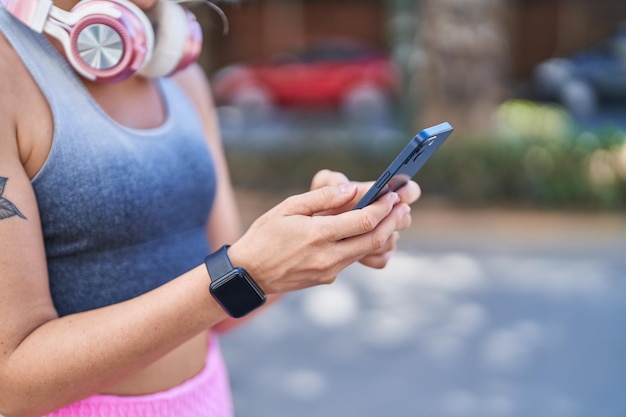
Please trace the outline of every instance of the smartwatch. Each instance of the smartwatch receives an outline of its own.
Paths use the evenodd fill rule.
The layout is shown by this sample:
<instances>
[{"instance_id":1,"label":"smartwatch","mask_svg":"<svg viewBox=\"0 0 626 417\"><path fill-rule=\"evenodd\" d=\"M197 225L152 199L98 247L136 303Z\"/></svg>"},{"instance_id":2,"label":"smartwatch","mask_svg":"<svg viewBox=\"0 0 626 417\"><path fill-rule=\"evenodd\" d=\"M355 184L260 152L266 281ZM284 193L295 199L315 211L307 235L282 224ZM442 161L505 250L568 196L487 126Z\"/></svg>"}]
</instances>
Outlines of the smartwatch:
<instances>
[{"instance_id":1,"label":"smartwatch","mask_svg":"<svg viewBox=\"0 0 626 417\"><path fill-rule=\"evenodd\" d=\"M264 304L266 300L265 294L246 271L242 268L233 267L227 253L229 245L226 245L215 252L206 257L205 264L211 279L210 292L215 299L230 316L236 318L242 317Z\"/></svg>"}]
</instances>

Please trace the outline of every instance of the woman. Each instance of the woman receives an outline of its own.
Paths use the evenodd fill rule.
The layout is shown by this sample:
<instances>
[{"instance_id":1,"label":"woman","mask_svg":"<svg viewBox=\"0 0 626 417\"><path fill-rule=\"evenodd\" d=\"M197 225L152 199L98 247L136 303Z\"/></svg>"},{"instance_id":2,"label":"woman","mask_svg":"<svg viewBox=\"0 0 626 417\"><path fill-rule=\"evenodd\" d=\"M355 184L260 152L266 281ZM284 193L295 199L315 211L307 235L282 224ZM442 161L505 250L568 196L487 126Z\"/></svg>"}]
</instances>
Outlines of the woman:
<instances>
[{"instance_id":1,"label":"woman","mask_svg":"<svg viewBox=\"0 0 626 417\"><path fill-rule=\"evenodd\" d=\"M260 217L242 235L208 84L199 66L180 61L180 70L170 77L138 72L113 75L106 64L96 78L77 66L65 39L44 12L66 20L78 0L59 0L52 9L44 0L3 0L0 15L0 318L0 413L6 417L24 416L125 415L232 416L228 381L214 331L229 326L261 304L265 293L271 299L282 293L331 282L343 268L356 261L375 268L384 267L395 247L397 232L411 225L409 204L417 200L420 190L415 182L361 210L349 210L369 184L350 183L342 174L324 170L315 175L310 192L290 197ZM161 7L157 0L135 0L124 8L141 13ZM233 287L224 296L222 284L233 270L244 289ZM93 1L98 12L118 18L118 10L108 11L110 1ZM241 290L253 297L242 305ZM193 42L193 20L189 20L189 39ZM25 25L24 10L33 18Z\"/></svg>"}]
</instances>

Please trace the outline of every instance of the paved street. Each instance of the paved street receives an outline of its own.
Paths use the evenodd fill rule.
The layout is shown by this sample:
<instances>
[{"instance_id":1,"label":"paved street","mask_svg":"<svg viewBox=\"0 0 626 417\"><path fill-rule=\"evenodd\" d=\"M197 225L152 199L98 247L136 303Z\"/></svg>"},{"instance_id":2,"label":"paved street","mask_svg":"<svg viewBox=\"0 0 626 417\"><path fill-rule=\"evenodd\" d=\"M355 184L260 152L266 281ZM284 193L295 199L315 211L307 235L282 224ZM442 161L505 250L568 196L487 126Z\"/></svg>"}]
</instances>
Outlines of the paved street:
<instances>
[{"instance_id":1,"label":"paved street","mask_svg":"<svg viewBox=\"0 0 626 417\"><path fill-rule=\"evenodd\" d=\"M412 229L403 234L400 250L385 270L375 271L356 265L345 271L335 284L294 294L235 331L221 338L230 368L238 417L340 417L348 416L371 417L588 417L626 417L626 281L623 276L626 269L626 216L550 213L502 210L453 210L430 203L418 204L414 207L415 219ZM246 218L269 202L239 195L250 212L243 212Z\"/></svg>"}]
</instances>

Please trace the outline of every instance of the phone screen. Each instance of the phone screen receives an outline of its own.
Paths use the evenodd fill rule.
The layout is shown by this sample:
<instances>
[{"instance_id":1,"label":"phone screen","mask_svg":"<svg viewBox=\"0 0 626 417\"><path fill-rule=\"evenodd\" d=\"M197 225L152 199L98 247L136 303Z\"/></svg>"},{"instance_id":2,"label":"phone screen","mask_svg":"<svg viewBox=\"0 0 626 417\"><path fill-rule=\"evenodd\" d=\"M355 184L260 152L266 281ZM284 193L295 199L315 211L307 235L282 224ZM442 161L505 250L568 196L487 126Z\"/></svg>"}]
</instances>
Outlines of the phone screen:
<instances>
[{"instance_id":1,"label":"phone screen","mask_svg":"<svg viewBox=\"0 0 626 417\"><path fill-rule=\"evenodd\" d=\"M414 177L427 161L450 135L454 129L449 123L445 122L423 130L412 139L383 172L374 184L356 205L353 209L360 209L370 204L388 192L397 190L407 183L410 179Z\"/></svg>"}]
</instances>

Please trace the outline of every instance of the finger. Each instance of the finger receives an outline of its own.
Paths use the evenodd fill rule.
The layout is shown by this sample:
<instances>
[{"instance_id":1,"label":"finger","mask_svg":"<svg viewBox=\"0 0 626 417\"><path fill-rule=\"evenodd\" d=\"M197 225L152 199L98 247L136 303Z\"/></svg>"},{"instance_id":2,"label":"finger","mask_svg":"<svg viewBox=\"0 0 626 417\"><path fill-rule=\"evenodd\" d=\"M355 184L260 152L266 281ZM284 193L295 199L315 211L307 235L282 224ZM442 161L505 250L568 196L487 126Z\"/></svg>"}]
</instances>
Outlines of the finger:
<instances>
[{"instance_id":1,"label":"finger","mask_svg":"<svg viewBox=\"0 0 626 417\"><path fill-rule=\"evenodd\" d=\"M393 192L387 194L372 204L360 210L353 210L342 213L335 216L327 216L318 218L324 233L328 240L332 241L336 241L368 233L375 229L391 212L399 200L399 196Z\"/></svg>"},{"instance_id":2,"label":"finger","mask_svg":"<svg viewBox=\"0 0 626 417\"><path fill-rule=\"evenodd\" d=\"M311 190L315 190L324 186L345 184L350 182L349 180L343 173L326 169L324 169L317 172L314 176L312 180L311 186Z\"/></svg>"},{"instance_id":3,"label":"finger","mask_svg":"<svg viewBox=\"0 0 626 417\"><path fill-rule=\"evenodd\" d=\"M400 197L400 201L407 204L412 204L420 198L421 194L421 190L418 184L414 181L410 181L402 187L396 191Z\"/></svg>"},{"instance_id":4,"label":"finger","mask_svg":"<svg viewBox=\"0 0 626 417\"><path fill-rule=\"evenodd\" d=\"M359 261L362 265L372 268L377 269L381 269L385 267L393 255L393 251L389 251L381 254L367 256L363 258Z\"/></svg>"},{"instance_id":5,"label":"finger","mask_svg":"<svg viewBox=\"0 0 626 417\"><path fill-rule=\"evenodd\" d=\"M411 225L412 221L411 212L411 208L408 204L404 203L398 203L394 208L392 212L389 217L396 218L396 231L400 231L408 229Z\"/></svg>"},{"instance_id":6,"label":"finger","mask_svg":"<svg viewBox=\"0 0 626 417\"><path fill-rule=\"evenodd\" d=\"M359 237L353 238L337 242L336 251L339 258L344 260L336 265L338 271L342 270L351 264L357 261L366 266L371 268L380 269L385 267L395 251L397 246L397 242L399 238L399 232L395 231L389 237L382 250L373 252L365 255L357 253L359 249L355 250L360 245L355 245L353 241Z\"/></svg>"},{"instance_id":7,"label":"finger","mask_svg":"<svg viewBox=\"0 0 626 417\"><path fill-rule=\"evenodd\" d=\"M382 249L373 253L367 255L358 261L364 265L373 268L380 269L385 267L395 251L397 247L397 241L399 238L399 232L395 231L390 237L387 242Z\"/></svg>"},{"instance_id":8,"label":"finger","mask_svg":"<svg viewBox=\"0 0 626 417\"><path fill-rule=\"evenodd\" d=\"M362 197L367 191L374 183L373 181L371 182L351 182L357 186L357 192L353 199L343 206L332 210L315 213L318 215L333 215L341 213L352 209L355 205Z\"/></svg>"},{"instance_id":9,"label":"finger","mask_svg":"<svg viewBox=\"0 0 626 417\"><path fill-rule=\"evenodd\" d=\"M361 253L365 256L383 251L388 241L399 230L403 230L409 227L411 223L410 207L402 202L394 206L392 212L381 221L373 231L362 235L352 237L343 241L348 244L343 249L349 252L352 251Z\"/></svg>"},{"instance_id":10,"label":"finger","mask_svg":"<svg viewBox=\"0 0 626 417\"><path fill-rule=\"evenodd\" d=\"M396 249L397 243L399 239L399 233L398 231L394 231L388 239L384 246L377 250L376 250L366 256L376 256L381 255L385 253L392 252Z\"/></svg>"},{"instance_id":11,"label":"finger","mask_svg":"<svg viewBox=\"0 0 626 417\"><path fill-rule=\"evenodd\" d=\"M350 183L346 183L338 186L327 186L305 193L287 198L278 208L286 215L292 215L297 214L311 216L315 213L340 207L353 199L357 189L355 185Z\"/></svg>"},{"instance_id":12,"label":"finger","mask_svg":"<svg viewBox=\"0 0 626 417\"><path fill-rule=\"evenodd\" d=\"M366 255L365 257L382 255L382 254L395 251L399 237L400 236L399 231L395 230L389 237L387 241L384 246L379 249L372 252Z\"/></svg>"}]
</instances>

